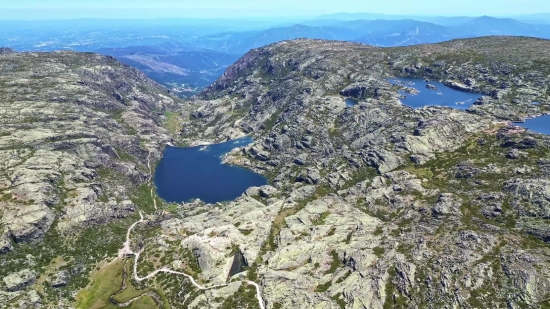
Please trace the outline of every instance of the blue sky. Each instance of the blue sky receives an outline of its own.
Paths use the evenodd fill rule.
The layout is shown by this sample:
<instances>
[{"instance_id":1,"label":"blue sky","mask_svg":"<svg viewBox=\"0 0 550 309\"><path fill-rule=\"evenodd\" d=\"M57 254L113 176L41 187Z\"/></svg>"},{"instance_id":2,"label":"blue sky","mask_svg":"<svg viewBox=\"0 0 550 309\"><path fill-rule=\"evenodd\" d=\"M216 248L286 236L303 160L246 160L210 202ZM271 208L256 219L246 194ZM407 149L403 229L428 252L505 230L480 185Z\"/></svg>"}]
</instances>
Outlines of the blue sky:
<instances>
[{"instance_id":1,"label":"blue sky","mask_svg":"<svg viewBox=\"0 0 550 309\"><path fill-rule=\"evenodd\" d=\"M300 16L307 16L343 12L363 12L408 15L445 15L449 16L464 15L473 16L486 15L499 16L550 12L550 0L375 0L315 0L274 0L270 1L260 0L83 0L0 0L0 19L16 19L20 18L31 19L81 18L86 17L120 18L205 17Z\"/></svg>"}]
</instances>

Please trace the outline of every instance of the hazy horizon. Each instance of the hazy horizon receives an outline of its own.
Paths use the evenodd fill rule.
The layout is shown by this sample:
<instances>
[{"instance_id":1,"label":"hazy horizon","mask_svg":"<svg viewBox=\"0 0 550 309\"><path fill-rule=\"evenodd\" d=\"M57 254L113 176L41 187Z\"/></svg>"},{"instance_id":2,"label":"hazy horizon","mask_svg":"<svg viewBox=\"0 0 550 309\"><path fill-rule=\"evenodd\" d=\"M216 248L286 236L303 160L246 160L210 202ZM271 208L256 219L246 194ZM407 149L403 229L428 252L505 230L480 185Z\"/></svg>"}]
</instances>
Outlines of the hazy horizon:
<instances>
[{"instance_id":1,"label":"hazy horizon","mask_svg":"<svg viewBox=\"0 0 550 309\"><path fill-rule=\"evenodd\" d=\"M52 20L75 19L168 19L174 18L197 19L250 19L259 18L282 19L310 18L327 14L350 13L363 13L405 16L424 16L428 17L439 16L451 17L456 16L479 16L488 15L498 17L506 17L536 14L543 12L550 12L550 1L544 0L462 0L459 6L455 3L429 0L398 0L382 2L354 0L328 1L306 1L280 0L268 3L248 0L235 0L231 1L217 0L212 0L198 4L187 0L180 1L172 0L159 0L154 2L142 0L109 0L84 1L54 0L47 1L39 0L24 0L17 3L8 3L0 4L0 20Z\"/></svg>"}]
</instances>

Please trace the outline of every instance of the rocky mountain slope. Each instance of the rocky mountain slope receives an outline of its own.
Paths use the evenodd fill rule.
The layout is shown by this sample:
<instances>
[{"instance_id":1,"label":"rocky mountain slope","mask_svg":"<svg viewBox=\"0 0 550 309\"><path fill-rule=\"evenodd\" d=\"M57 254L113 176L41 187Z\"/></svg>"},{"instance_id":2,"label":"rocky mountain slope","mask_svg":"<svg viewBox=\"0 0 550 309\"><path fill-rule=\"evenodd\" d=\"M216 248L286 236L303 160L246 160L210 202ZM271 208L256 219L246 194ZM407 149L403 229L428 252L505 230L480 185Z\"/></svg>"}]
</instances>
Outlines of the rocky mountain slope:
<instances>
[{"instance_id":1,"label":"rocky mountain slope","mask_svg":"<svg viewBox=\"0 0 550 309\"><path fill-rule=\"evenodd\" d=\"M550 139L546 136L516 128L508 122L549 112L549 41L514 37L487 37L439 44L385 49L350 43L309 40L286 41L251 51L228 69L221 78L201 94L195 104L199 105L181 134L192 143L227 140L246 134L255 136L254 145L233 151L224 161L247 167L268 176L273 186L248 191L246 195L231 204L212 207L187 206L200 214L194 216L184 209L185 219L172 219L162 224L163 230L174 238L181 225L193 241L182 239L182 243L196 252L205 280L222 280L230 259L214 258L208 253L224 250L220 244L230 242L238 247L250 267L245 276L260 281L267 308L543 308L549 307L547 290L550 283L547 217L550 199L548 191ZM441 81L452 87L484 94L471 109L464 111L441 107L409 108L400 104L398 90L408 90L402 85L392 85L387 79L398 76L418 77ZM213 292L200 298L215 307L228 308L227 301L214 306L212 300L218 295ZM347 107L342 97L352 97L360 101L356 106ZM264 225L264 220L273 220L269 232ZM237 303L248 303L242 296Z\"/></svg>"},{"instance_id":2,"label":"rocky mountain slope","mask_svg":"<svg viewBox=\"0 0 550 309\"><path fill-rule=\"evenodd\" d=\"M149 192L150 169L161 156L164 145L173 139L164 126L166 109L177 107L180 103L163 88L149 80L141 73L109 57L69 52L39 53L15 53L7 48L0 51L0 272L6 292L0 292L0 307L13 308L17 303L23 308L29 308L40 299L34 290L25 294L25 287L34 284L43 298L48 292L43 288L46 276L51 283L53 275L65 268L63 276L83 277L71 281L73 291L83 284L94 261L108 253L105 248L118 238L110 229L101 230L114 220L119 225L122 218L135 218L137 209L142 202L141 191Z\"/></svg>"},{"instance_id":3,"label":"rocky mountain slope","mask_svg":"<svg viewBox=\"0 0 550 309\"><path fill-rule=\"evenodd\" d=\"M13 54L7 50L0 55L0 78L6 126L0 137L5 154L1 203L4 253L0 255L0 307L91 308L549 308L549 289L550 137L514 127L510 121L549 112L550 41L514 37L489 37L427 45L383 49L354 43L311 40L286 41L253 50L226 70L225 74L189 104L180 103L137 72L106 57L89 54ZM272 185L249 189L237 200L211 205L198 201L170 205L156 198L148 179L164 143L171 141L194 145L228 140L245 135L254 136L254 144L233 150L223 160L267 175ZM401 75L441 81L454 88L483 94L473 107L465 111L442 107L410 108L401 104L399 91L412 91L405 85L393 85L388 80ZM344 97L357 99L356 106L347 106Z\"/></svg>"}]
</instances>

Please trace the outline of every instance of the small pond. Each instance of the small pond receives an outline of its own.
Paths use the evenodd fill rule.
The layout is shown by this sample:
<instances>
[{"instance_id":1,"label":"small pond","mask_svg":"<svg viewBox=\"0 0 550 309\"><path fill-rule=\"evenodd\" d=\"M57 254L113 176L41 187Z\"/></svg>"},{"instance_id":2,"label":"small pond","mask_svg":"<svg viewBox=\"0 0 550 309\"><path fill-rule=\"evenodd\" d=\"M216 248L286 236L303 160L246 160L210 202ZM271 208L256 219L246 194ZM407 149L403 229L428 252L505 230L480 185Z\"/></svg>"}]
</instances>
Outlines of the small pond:
<instances>
[{"instance_id":1,"label":"small pond","mask_svg":"<svg viewBox=\"0 0 550 309\"><path fill-rule=\"evenodd\" d=\"M534 132L536 132L544 134L550 134L550 115L544 115L532 119L528 119L523 123L518 123L517 125L528 129Z\"/></svg>"},{"instance_id":2,"label":"small pond","mask_svg":"<svg viewBox=\"0 0 550 309\"><path fill-rule=\"evenodd\" d=\"M358 104L358 101L354 99L350 98L346 98L345 101L347 107L352 107Z\"/></svg>"},{"instance_id":3,"label":"small pond","mask_svg":"<svg viewBox=\"0 0 550 309\"><path fill-rule=\"evenodd\" d=\"M467 109L482 95L480 94L466 92L454 89L444 85L443 83L434 81L428 82L418 78L393 78L389 80L392 84L403 84L408 87L416 89L419 93L415 94L411 94L403 91L398 92L403 95L402 104L415 108L420 108L426 106L446 106L461 109ZM426 87L427 85L436 86L431 89Z\"/></svg>"},{"instance_id":4,"label":"small pond","mask_svg":"<svg viewBox=\"0 0 550 309\"><path fill-rule=\"evenodd\" d=\"M186 202L198 198L207 203L214 203L233 200L238 197L250 187L266 185L268 180L263 176L246 169L221 163L222 156L235 148L244 146L253 142L252 138L246 137L239 139L219 144L186 148L179 148L167 146L163 156L155 172L154 181L159 196L169 202Z\"/></svg>"}]
</instances>

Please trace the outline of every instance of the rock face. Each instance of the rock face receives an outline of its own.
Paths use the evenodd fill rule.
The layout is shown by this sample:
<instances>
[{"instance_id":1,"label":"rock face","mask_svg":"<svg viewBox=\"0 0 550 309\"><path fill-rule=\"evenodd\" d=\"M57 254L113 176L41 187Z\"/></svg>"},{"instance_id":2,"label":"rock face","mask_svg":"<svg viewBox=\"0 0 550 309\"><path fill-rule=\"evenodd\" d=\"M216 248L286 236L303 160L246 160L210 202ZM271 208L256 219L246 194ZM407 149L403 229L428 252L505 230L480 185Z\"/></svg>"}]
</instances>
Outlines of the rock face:
<instances>
[{"instance_id":1,"label":"rock face","mask_svg":"<svg viewBox=\"0 0 550 309\"><path fill-rule=\"evenodd\" d=\"M107 222L113 218L122 217L136 209L128 200L128 190L115 191L107 185L97 173L103 169L109 169L124 175L129 181L127 189L142 182L149 176L138 168L147 164L148 151L152 153L152 161L159 158L163 143L171 140L157 115L169 106L175 106L176 102L161 88L149 81L140 73L123 65L108 57L62 52L48 54L26 53L13 53L3 49L0 58L3 68L0 74L0 111L0 119L3 129L0 139L0 169L3 173L0 177L0 225L4 233L1 239L4 245L7 234L17 242L40 238L48 231L55 219L59 219L58 229L63 230L99 222ZM57 214L54 208L59 205L65 205L62 213ZM116 196L120 202L111 202L109 196ZM32 64L33 70L24 69L26 64ZM2 245L3 251L9 250L10 246Z\"/></svg>"},{"instance_id":2,"label":"rock face","mask_svg":"<svg viewBox=\"0 0 550 309\"><path fill-rule=\"evenodd\" d=\"M36 279L36 274L28 269L19 272L11 274L3 278L3 281L6 287L7 291L12 292L19 291L30 285L34 283Z\"/></svg>"},{"instance_id":3,"label":"rock face","mask_svg":"<svg viewBox=\"0 0 550 309\"><path fill-rule=\"evenodd\" d=\"M50 227L54 220L55 216L53 212L47 206L39 205L32 205L22 208L9 206L5 206L4 215L1 222L8 227L8 233L12 235L13 239L17 242L23 242L28 240L42 237L44 234Z\"/></svg>"},{"instance_id":4,"label":"rock face","mask_svg":"<svg viewBox=\"0 0 550 309\"><path fill-rule=\"evenodd\" d=\"M9 232L8 233L7 231L2 233L2 236L0 236L0 254L6 253L12 250L13 248L12 241L10 237L11 236Z\"/></svg>"},{"instance_id":5,"label":"rock face","mask_svg":"<svg viewBox=\"0 0 550 309\"><path fill-rule=\"evenodd\" d=\"M504 191L512 193L515 198L512 202L512 206L522 215L536 217L541 217L546 219L550 219L550 181L547 179L514 179L504 183Z\"/></svg>"}]
</instances>

